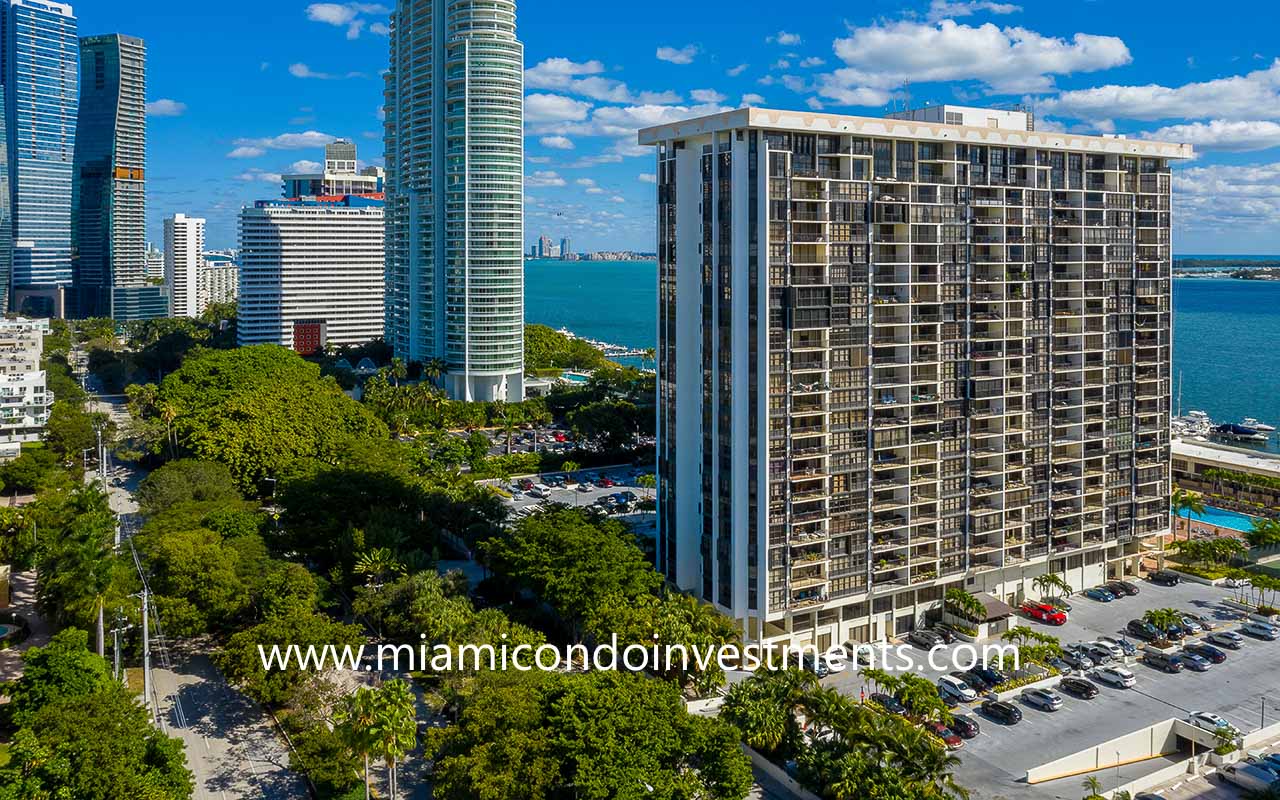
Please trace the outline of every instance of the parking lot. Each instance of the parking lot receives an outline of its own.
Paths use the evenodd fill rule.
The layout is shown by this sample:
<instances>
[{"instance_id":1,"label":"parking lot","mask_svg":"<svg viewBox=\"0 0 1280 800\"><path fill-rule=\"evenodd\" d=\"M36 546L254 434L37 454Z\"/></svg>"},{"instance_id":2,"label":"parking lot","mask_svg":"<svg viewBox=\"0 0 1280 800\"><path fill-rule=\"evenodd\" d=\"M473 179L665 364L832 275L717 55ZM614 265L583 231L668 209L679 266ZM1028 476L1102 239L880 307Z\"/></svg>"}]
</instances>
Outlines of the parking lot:
<instances>
[{"instance_id":1,"label":"parking lot","mask_svg":"<svg viewBox=\"0 0 1280 800\"><path fill-rule=\"evenodd\" d=\"M962 762L956 774L960 784L972 790L973 800L1033 797L1080 798L1083 775L1028 787L1023 781L1027 769L1171 717L1184 718L1195 711L1215 711L1244 733L1263 727L1264 697L1266 718L1272 724L1280 719L1280 671L1274 670L1280 644L1247 637L1241 650L1227 652L1227 660L1202 673L1187 670L1174 674L1163 673L1141 662L1129 666L1138 684L1125 690L1099 683L1100 694L1090 701L1063 694L1063 708L1049 713L1017 701L1024 719L1015 726L1004 726L975 712L976 704L962 704L954 711L971 713L980 723L983 732L957 752ZM1220 605L1220 600L1230 597L1230 590L1184 582L1173 588L1141 582L1138 595L1103 604L1078 595L1070 598L1072 607L1067 624L1058 627L1032 622L1032 627L1056 636L1065 644L1124 634L1125 625L1149 609L1171 607L1219 620L1218 630L1239 628L1237 613ZM1167 765L1168 761L1157 759L1096 773L1105 788L1122 784ZM858 674L847 672L826 677L823 682L856 696L864 685ZM919 663L916 672L935 681L941 673ZM924 651L916 649L916 661L923 662ZM940 652L934 660L951 661Z\"/></svg>"},{"instance_id":2,"label":"parking lot","mask_svg":"<svg viewBox=\"0 0 1280 800\"><path fill-rule=\"evenodd\" d=\"M603 507L604 499L615 495L630 493L636 500L624 508L609 505L608 512L631 524L639 535L650 534L656 523L656 515L651 511L641 510L641 502L654 498L654 490L637 485L641 476L654 474L652 469L627 465L578 470L570 473L558 472L528 477L533 484L547 486L547 497L537 497L517 488L520 478L505 482L485 481L512 496L505 500L515 520L548 503L559 503L573 507ZM557 479L563 479L567 483L561 486L551 485Z\"/></svg>"}]
</instances>

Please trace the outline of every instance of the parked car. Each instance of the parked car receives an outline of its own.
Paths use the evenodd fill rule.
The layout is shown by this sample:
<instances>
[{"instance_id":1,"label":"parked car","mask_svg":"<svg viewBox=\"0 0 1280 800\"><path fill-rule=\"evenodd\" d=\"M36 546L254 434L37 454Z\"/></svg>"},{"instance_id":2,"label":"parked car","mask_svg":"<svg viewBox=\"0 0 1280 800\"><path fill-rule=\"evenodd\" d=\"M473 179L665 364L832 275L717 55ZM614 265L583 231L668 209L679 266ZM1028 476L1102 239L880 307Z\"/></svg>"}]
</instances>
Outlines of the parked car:
<instances>
[{"instance_id":1,"label":"parked car","mask_svg":"<svg viewBox=\"0 0 1280 800\"><path fill-rule=\"evenodd\" d=\"M588 480L584 480L577 485L577 491L586 493L591 491L597 488Z\"/></svg>"},{"instance_id":2,"label":"parked car","mask_svg":"<svg viewBox=\"0 0 1280 800\"><path fill-rule=\"evenodd\" d=\"M1184 650L1177 655L1186 669L1197 672L1203 672L1207 671L1211 668L1212 664L1208 659L1196 653L1186 650Z\"/></svg>"},{"instance_id":3,"label":"parked car","mask_svg":"<svg viewBox=\"0 0 1280 800\"><path fill-rule=\"evenodd\" d=\"M1056 656L1051 656L1044 661L1046 665L1057 670L1062 673L1070 673L1074 668L1064 660Z\"/></svg>"},{"instance_id":4,"label":"parked car","mask_svg":"<svg viewBox=\"0 0 1280 800\"><path fill-rule=\"evenodd\" d=\"M1196 642L1185 645L1184 650L1199 656L1214 664L1219 664L1226 661L1226 655L1223 651L1212 645L1202 642Z\"/></svg>"},{"instance_id":5,"label":"parked car","mask_svg":"<svg viewBox=\"0 0 1280 800\"><path fill-rule=\"evenodd\" d=\"M1232 650L1236 650L1240 649L1243 643L1243 638L1235 631L1216 631L1205 637L1207 641L1215 645L1225 647Z\"/></svg>"},{"instance_id":6,"label":"parked car","mask_svg":"<svg viewBox=\"0 0 1280 800\"><path fill-rule=\"evenodd\" d=\"M961 736L942 723L935 721L925 723L924 728L942 741L948 750L960 749L964 745Z\"/></svg>"},{"instance_id":7,"label":"parked car","mask_svg":"<svg viewBox=\"0 0 1280 800\"><path fill-rule=\"evenodd\" d=\"M615 486L615 482L610 478L608 476L604 476L597 481L598 485L602 488L611 488Z\"/></svg>"},{"instance_id":8,"label":"parked car","mask_svg":"<svg viewBox=\"0 0 1280 800\"><path fill-rule=\"evenodd\" d=\"M1002 701L988 700L981 705L981 710L983 714L1006 725L1016 725L1022 718L1022 711L1015 706L1007 702Z\"/></svg>"},{"instance_id":9,"label":"parked car","mask_svg":"<svg viewBox=\"0 0 1280 800\"><path fill-rule=\"evenodd\" d=\"M1029 688L1023 690L1021 697L1024 702L1045 711L1055 711L1061 709L1063 702L1061 696L1046 688Z\"/></svg>"},{"instance_id":10,"label":"parked car","mask_svg":"<svg viewBox=\"0 0 1280 800\"><path fill-rule=\"evenodd\" d=\"M1268 770L1253 764L1239 762L1225 765L1219 769L1219 773L1223 779L1249 791L1268 792L1271 785L1276 779L1275 774Z\"/></svg>"},{"instance_id":11,"label":"parked car","mask_svg":"<svg viewBox=\"0 0 1280 800\"><path fill-rule=\"evenodd\" d=\"M1060 658L1074 669L1083 670L1087 670L1094 667L1094 663L1090 657L1082 652L1064 648Z\"/></svg>"},{"instance_id":12,"label":"parked car","mask_svg":"<svg viewBox=\"0 0 1280 800\"><path fill-rule=\"evenodd\" d=\"M1160 638L1160 632L1152 625L1144 620L1134 619L1127 624L1126 629L1129 634L1142 641L1153 641Z\"/></svg>"},{"instance_id":13,"label":"parked car","mask_svg":"<svg viewBox=\"0 0 1280 800\"><path fill-rule=\"evenodd\" d=\"M1091 699L1095 697L1099 694L1099 689L1093 682L1081 677L1068 676L1063 678L1058 684L1058 688L1075 696L1084 699Z\"/></svg>"},{"instance_id":14,"label":"parked car","mask_svg":"<svg viewBox=\"0 0 1280 800\"><path fill-rule=\"evenodd\" d=\"M1083 593L1085 596L1096 601L1107 603L1114 601L1116 596L1106 589L1101 587L1092 587L1087 589Z\"/></svg>"},{"instance_id":15,"label":"parked car","mask_svg":"<svg viewBox=\"0 0 1280 800\"><path fill-rule=\"evenodd\" d=\"M930 650L943 645L943 641L939 635L927 629L914 629L908 633L907 638L911 643L926 650Z\"/></svg>"},{"instance_id":16,"label":"parked car","mask_svg":"<svg viewBox=\"0 0 1280 800\"><path fill-rule=\"evenodd\" d=\"M1094 678L1117 688L1130 688L1136 684L1136 676L1127 669L1119 666L1107 666L1098 669L1094 673Z\"/></svg>"},{"instance_id":17,"label":"parked car","mask_svg":"<svg viewBox=\"0 0 1280 800\"><path fill-rule=\"evenodd\" d=\"M991 685L980 677L971 672L954 671L950 673L950 677L967 685L969 688L978 693L985 693L991 689Z\"/></svg>"},{"instance_id":18,"label":"parked car","mask_svg":"<svg viewBox=\"0 0 1280 800\"><path fill-rule=\"evenodd\" d=\"M1259 755L1248 755L1244 758L1246 762L1264 767L1274 772L1280 770L1280 753L1267 753Z\"/></svg>"},{"instance_id":19,"label":"parked car","mask_svg":"<svg viewBox=\"0 0 1280 800\"><path fill-rule=\"evenodd\" d=\"M803 669L811 672L819 678L825 677L831 673L824 657L819 656L815 657L815 654L810 652L803 652L798 655L799 666Z\"/></svg>"},{"instance_id":20,"label":"parked car","mask_svg":"<svg viewBox=\"0 0 1280 800\"><path fill-rule=\"evenodd\" d=\"M991 686L994 687L1004 683L1009 679L999 670L988 666L984 664L978 664L969 671L976 675Z\"/></svg>"},{"instance_id":21,"label":"parked car","mask_svg":"<svg viewBox=\"0 0 1280 800\"><path fill-rule=\"evenodd\" d=\"M1137 647L1125 637L1101 636L1098 641L1102 643L1111 644L1119 647L1125 657L1135 655L1137 651Z\"/></svg>"},{"instance_id":22,"label":"parked car","mask_svg":"<svg viewBox=\"0 0 1280 800\"><path fill-rule=\"evenodd\" d=\"M1100 643L1089 642L1084 644L1082 652L1090 658L1096 665L1100 666L1112 663L1117 657L1110 648Z\"/></svg>"},{"instance_id":23,"label":"parked car","mask_svg":"<svg viewBox=\"0 0 1280 800\"><path fill-rule=\"evenodd\" d=\"M1230 731L1234 731L1234 727L1226 720L1221 716L1212 712L1196 712L1188 716L1187 721L1197 727L1211 732L1220 729Z\"/></svg>"},{"instance_id":24,"label":"parked car","mask_svg":"<svg viewBox=\"0 0 1280 800\"><path fill-rule=\"evenodd\" d=\"M1254 620L1250 620L1242 626L1241 631L1257 638L1266 640L1273 641L1280 637L1280 628L1266 623Z\"/></svg>"},{"instance_id":25,"label":"parked car","mask_svg":"<svg viewBox=\"0 0 1280 800\"><path fill-rule=\"evenodd\" d=\"M1117 644L1111 641L1104 639L1100 639L1087 643L1091 650L1099 650L1107 653L1110 658L1115 659L1119 659L1123 658L1125 654L1123 649Z\"/></svg>"},{"instance_id":26,"label":"parked car","mask_svg":"<svg viewBox=\"0 0 1280 800\"><path fill-rule=\"evenodd\" d=\"M1197 623L1203 631L1210 632L1216 629L1219 623L1207 615L1187 612L1184 617Z\"/></svg>"},{"instance_id":27,"label":"parked car","mask_svg":"<svg viewBox=\"0 0 1280 800\"><path fill-rule=\"evenodd\" d=\"M849 641L844 643L842 646L850 663L855 663L860 668L873 667L875 659L873 646L868 644Z\"/></svg>"},{"instance_id":28,"label":"parked car","mask_svg":"<svg viewBox=\"0 0 1280 800\"><path fill-rule=\"evenodd\" d=\"M874 693L868 698L873 702L880 706L887 712L901 716L905 716L906 712L905 706L896 698L886 694L880 693Z\"/></svg>"},{"instance_id":29,"label":"parked car","mask_svg":"<svg viewBox=\"0 0 1280 800\"><path fill-rule=\"evenodd\" d=\"M1118 595L1123 594L1129 596L1135 596L1139 594L1140 590L1138 586L1130 581L1122 580L1107 582L1106 586L1112 593ZM1116 589L1120 590L1117 593Z\"/></svg>"},{"instance_id":30,"label":"parked car","mask_svg":"<svg viewBox=\"0 0 1280 800\"><path fill-rule=\"evenodd\" d=\"M1022 605L1022 611L1033 619L1045 622L1054 625L1063 625L1067 620L1067 614L1048 603L1028 603Z\"/></svg>"},{"instance_id":31,"label":"parked car","mask_svg":"<svg viewBox=\"0 0 1280 800\"><path fill-rule=\"evenodd\" d=\"M1189 634L1194 634L1202 632L1202 628L1199 623L1187 616L1179 617L1179 624L1181 628Z\"/></svg>"},{"instance_id":32,"label":"parked car","mask_svg":"<svg viewBox=\"0 0 1280 800\"><path fill-rule=\"evenodd\" d=\"M950 726L953 730L963 738L968 739L974 738L980 734L980 724L972 717L965 714L958 714L953 716Z\"/></svg>"},{"instance_id":33,"label":"parked car","mask_svg":"<svg viewBox=\"0 0 1280 800\"><path fill-rule=\"evenodd\" d=\"M1143 660L1149 665L1157 669L1170 673L1176 673L1183 671L1183 665L1180 658L1175 655L1170 655L1154 651L1147 651L1143 656Z\"/></svg>"},{"instance_id":34,"label":"parked car","mask_svg":"<svg viewBox=\"0 0 1280 800\"><path fill-rule=\"evenodd\" d=\"M1174 642L1184 640L1188 634L1187 630L1180 625L1174 624L1163 630L1163 638Z\"/></svg>"},{"instance_id":35,"label":"parked car","mask_svg":"<svg viewBox=\"0 0 1280 800\"><path fill-rule=\"evenodd\" d=\"M1181 579L1180 576L1170 571L1164 570L1159 570L1149 574L1148 579L1154 583L1167 586L1177 586Z\"/></svg>"},{"instance_id":36,"label":"parked car","mask_svg":"<svg viewBox=\"0 0 1280 800\"><path fill-rule=\"evenodd\" d=\"M965 682L949 675L945 675L938 679L938 686L945 693L963 702L974 701L977 697L977 692Z\"/></svg>"},{"instance_id":37,"label":"parked car","mask_svg":"<svg viewBox=\"0 0 1280 800\"><path fill-rule=\"evenodd\" d=\"M945 644L949 645L955 642L956 638L953 631L947 627L942 625L936 625L929 628L928 630L940 637Z\"/></svg>"},{"instance_id":38,"label":"parked car","mask_svg":"<svg viewBox=\"0 0 1280 800\"><path fill-rule=\"evenodd\" d=\"M1251 580L1247 578L1243 578L1231 577L1233 578L1226 578L1225 585L1230 588L1246 588L1251 586Z\"/></svg>"}]
</instances>

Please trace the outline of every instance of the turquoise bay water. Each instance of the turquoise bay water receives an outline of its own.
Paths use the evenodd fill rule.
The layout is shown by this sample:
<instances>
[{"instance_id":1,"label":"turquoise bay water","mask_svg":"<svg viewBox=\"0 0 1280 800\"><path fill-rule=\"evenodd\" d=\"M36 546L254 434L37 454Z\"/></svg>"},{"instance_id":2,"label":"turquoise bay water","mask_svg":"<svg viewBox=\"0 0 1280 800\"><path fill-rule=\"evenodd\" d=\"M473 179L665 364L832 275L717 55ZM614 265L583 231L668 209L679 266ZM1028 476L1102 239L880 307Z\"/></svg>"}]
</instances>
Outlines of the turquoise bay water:
<instances>
[{"instance_id":1,"label":"turquoise bay water","mask_svg":"<svg viewBox=\"0 0 1280 800\"><path fill-rule=\"evenodd\" d=\"M1280 426L1280 282L1189 278L1173 280L1174 322L1173 398L1176 412L1181 375L1182 411L1201 409L1218 422L1238 422L1247 416ZM579 335L638 348L654 347L656 340L657 277L656 262L571 262L532 260L526 262L526 320L555 328L566 327ZM1276 450L1280 436L1272 435L1269 447Z\"/></svg>"}]
</instances>

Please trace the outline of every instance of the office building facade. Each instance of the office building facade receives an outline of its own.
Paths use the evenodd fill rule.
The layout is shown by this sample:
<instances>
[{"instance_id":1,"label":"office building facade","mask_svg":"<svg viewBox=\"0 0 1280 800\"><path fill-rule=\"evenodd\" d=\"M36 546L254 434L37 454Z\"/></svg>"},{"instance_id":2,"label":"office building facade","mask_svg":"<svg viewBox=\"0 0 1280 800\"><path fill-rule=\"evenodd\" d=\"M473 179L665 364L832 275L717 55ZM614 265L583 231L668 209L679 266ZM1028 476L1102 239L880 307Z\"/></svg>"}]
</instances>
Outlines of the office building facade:
<instances>
[{"instance_id":1,"label":"office building facade","mask_svg":"<svg viewBox=\"0 0 1280 800\"><path fill-rule=\"evenodd\" d=\"M1192 156L1189 145L1029 131L1025 117L996 127L744 109L640 131L640 142L657 147L659 299L658 381L659 565L671 580L737 618L750 640L812 642L820 646L890 638L918 624L952 586L1015 604L1028 594L1032 578L1051 570L1080 588L1135 569L1143 539L1169 530L1170 161Z\"/></svg>"},{"instance_id":2,"label":"office building facade","mask_svg":"<svg viewBox=\"0 0 1280 800\"><path fill-rule=\"evenodd\" d=\"M260 201L242 209L239 219L240 272L238 287L237 344L275 343L309 354L327 346L360 345L381 337L384 329L384 207L379 196L335 197Z\"/></svg>"},{"instance_id":3,"label":"office building facade","mask_svg":"<svg viewBox=\"0 0 1280 800\"><path fill-rule=\"evenodd\" d=\"M408 361L443 360L448 370L441 381L451 398L469 400L523 399L523 46L516 36L516 9L513 0L467 1L399 0L392 18L389 69L386 75L385 133L387 212L386 335L397 356Z\"/></svg>"},{"instance_id":4,"label":"office building facade","mask_svg":"<svg viewBox=\"0 0 1280 800\"><path fill-rule=\"evenodd\" d=\"M75 152L72 214L73 268L72 315L80 317L114 316L112 287L145 287L146 280L145 199L146 121L145 43L140 39L117 34L84 37L80 41L80 97Z\"/></svg>"},{"instance_id":5,"label":"office building facade","mask_svg":"<svg viewBox=\"0 0 1280 800\"><path fill-rule=\"evenodd\" d=\"M76 18L70 5L49 0L0 0L0 76L4 89L6 138L8 150L9 207L13 222L12 239L9 245L12 306L45 313L62 314L64 289L72 283L71 250L72 180L78 109L79 42Z\"/></svg>"},{"instance_id":6,"label":"office building facade","mask_svg":"<svg viewBox=\"0 0 1280 800\"><path fill-rule=\"evenodd\" d=\"M164 219L164 257L165 283L170 299L170 313L174 316L198 317L202 310L199 300L200 272L204 265L205 219L189 217L181 213Z\"/></svg>"}]
</instances>

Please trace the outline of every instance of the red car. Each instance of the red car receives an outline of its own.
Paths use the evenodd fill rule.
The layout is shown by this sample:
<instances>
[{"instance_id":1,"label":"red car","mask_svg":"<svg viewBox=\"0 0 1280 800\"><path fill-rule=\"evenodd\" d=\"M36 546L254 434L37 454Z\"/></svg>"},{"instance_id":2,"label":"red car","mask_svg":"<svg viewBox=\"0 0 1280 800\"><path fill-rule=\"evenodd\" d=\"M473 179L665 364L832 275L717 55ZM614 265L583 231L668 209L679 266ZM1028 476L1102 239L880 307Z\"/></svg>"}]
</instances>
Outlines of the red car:
<instances>
[{"instance_id":1,"label":"red car","mask_svg":"<svg viewBox=\"0 0 1280 800\"><path fill-rule=\"evenodd\" d=\"M963 747L963 741L960 736L942 723L937 721L931 721L924 724L925 729L939 738L945 745L947 749L952 750Z\"/></svg>"},{"instance_id":2,"label":"red car","mask_svg":"<svg viewBox=\"0 0 1280 800\"><path fill-rule=\"evenodd\" d=\"M554 435L554 440L559 443L562 443L566 441L566 435L562 432L556 432Z\"/></svg>"},{"instance_id":3,"label":"red car","mask_svg":"<svg viewBox=\"0 0 1280 800\"><path fill-rule=\"evenodd\" d=\"M1033 619L1054 625L1063 625L1067 620L1067 614L1050 604L1044 603L1024 603L1021 610Z\"/></svg>"},{"instance_id":4,"label":"red car","mask_svg":"<svg viewBox=\"0 0 1280 800\"><path fill-rule=\"evenodd\" d=\"M611 488L615 486L615 482L607 477L602 477L596 484L602 488Z\"/></svg>"}]
</instances>

